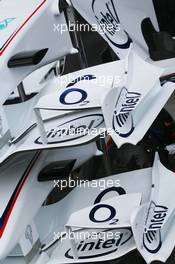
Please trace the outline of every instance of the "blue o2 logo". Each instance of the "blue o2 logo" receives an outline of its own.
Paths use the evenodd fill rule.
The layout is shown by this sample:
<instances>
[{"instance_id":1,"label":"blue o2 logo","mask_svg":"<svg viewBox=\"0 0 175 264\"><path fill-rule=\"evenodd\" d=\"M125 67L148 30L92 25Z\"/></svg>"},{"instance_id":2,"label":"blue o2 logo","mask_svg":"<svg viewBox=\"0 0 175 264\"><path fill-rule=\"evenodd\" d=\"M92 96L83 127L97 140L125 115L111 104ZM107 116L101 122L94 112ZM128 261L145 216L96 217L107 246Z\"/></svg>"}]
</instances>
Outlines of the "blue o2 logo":
<instances>
[{"instance_id":1,"label":"blue o2 logo","mask_svg":"<svg viewBox=\"0 0 175 264\"><path fill-rule=\"evenodd\" d=\"M60 97L60 102L65 105L73 105L78 104L83 102L87 99L88 95L86 92L86 91L83 90L78 88L70 88L72 89L68 89L64 91ZM68 96L72 94L73 96L73 94L77 94L77 92L80 96L80 99L76 99L76 95L75 98L75 100L71 102L68 101Z\"/></svg>"},{"instance_id":2,"label":"blue o2 logo","mask_svg":"<svg viewBox=\"0 0 175 264\"><path fill-rule=\"evenodd\" d=\"M116 215L116 212L115 208L107 204L99 204L101 205L96 205L91 211L89 215L90 220L95 223L103 223L113 220ZM101 220L96 219L95 215L98 210L100 209L104 209L104 208L109 210L110 214L108 218L104 219L99 219ZM115 219L115 222L118 222L118 219Z\"/></svg>"},{"instance_id":3,"label":"blue o2 logo","mask_svg":"<svg viewBox=\"0 0 175 264\"><path fill-rule=\"evenodd\" d=\"M96 76L91 74L86 74L75 79L66 85L67 90L66 88L62 93L61 91L61 96L59 93L59 101L61 104L69 107L70 106L79 105L79 107L85 106L86 105L90 103L90 102L88 99L88 94L85 90L86 88L77 88L77 84L83 81L85 86L86 87L89 82L95 80L96 78Z\"/></svg>"},{"instance_id":4,"label":"blue o2 logo","mask_svg":"<svg viewBox=\"0 0 175 264\"><path fill-rule=\"evenodd\" d=\"M96 223L100 223L111 222L107 224L114 225L120 220L116 218L116 216L117 212L116 212L115 208L110 205L103 203L105 204L100 204L105 195L106 195L111 192L115 192L119 195L123 195L127 193L126 192L122 187L117 187L113 186L113 187L106 189L98 195L96 199L95 198L94 206L91 211L89 215L89 219L93 222ZM97 219L96 216L97 211L104 208L108 210L110 214L106 219Z\"/></svg>"}]
</instances>

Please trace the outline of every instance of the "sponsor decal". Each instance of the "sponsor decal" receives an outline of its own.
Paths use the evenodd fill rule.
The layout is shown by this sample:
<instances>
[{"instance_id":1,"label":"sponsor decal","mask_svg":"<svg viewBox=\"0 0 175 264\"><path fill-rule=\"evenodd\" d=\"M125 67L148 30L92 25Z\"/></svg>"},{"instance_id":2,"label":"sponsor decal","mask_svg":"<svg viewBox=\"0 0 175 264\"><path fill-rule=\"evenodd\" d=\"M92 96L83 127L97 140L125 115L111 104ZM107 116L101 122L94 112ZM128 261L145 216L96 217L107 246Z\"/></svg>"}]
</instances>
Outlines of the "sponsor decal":
<instances>
[{"instance_id":1,"label":"sponsor decal","mask_svg":"<svg viewBox=\"0 0 175 264\"><path fill-rule=\"evenodd\" d=\"M122 195L126 194L125 190L121 187L114 187L116 186L109 188L104 190L104 191L99 194L95 200L94 205L95 205L91 211L89 215L89 218L92 222L97 223L104 223L108 222L109 225L115 225L120 220L116 218L116 209L113 207L109 205L104 203L105 204L98 204L101 202L105 195L111 193L109 192L114 192L118 195ZM105 219L97 219L95 215L96 215L97 211L104 208L108 210L109 212L109 216Z\"/></svg>"},{"instance_id":2,"label":"sponsor decal","mask_svg":"<svg viewBox=\"0 0 175 264\"><path fill-rule=\"evenodd\" d=\"M79 257L78 259L90 259L94 258L101 257L114 253L119 249L119 247L125 244L133 237L131 229L127 228L122 228L124 229L116 229L104 230L98 233L99 238L93 239L95 238L90 236L85 240L83 240L78 243L77 244L77 249ZM110 239L99 239L101 238L101 234L103 231L103 234L106 233L106 238L108 232L112 232L114 238ZM70 248L65 254L65 257L69 259L73 259L73 255ZM115 238L116 233L119 234L119 237Z\"/></svg>"},{"instance_id":3,"label":"sponsor decal","mask_svg":"<svg viewBox=\"0 0 175 264\"><path fill-rule=\"evenodd\" d=\"M107 39L115 46L118 48L123 49L127 49L129 48L132 41L129 36L128 33L123 30L121 30L120 26L120 22L115 5L114 4L113 0L109 0L104 3L103 4L101 0L93 0L92 3L92 9L95 17L97 21ZM120 34L122 39L124 39L124 43L117 43L117 39L118 41Z\"/></svg>"},{"instance_id":4,"label":"sponsor decal","mask_svg":"<svg viewBox=\"0 0 175 264\"><path fill-rule=\"evenodd\" d=\"M165 221L167 215L168 209L167 207L159 205L157 205L153 202L151 202L148 210L148 214L146 219L145 228L143 236L143 244L145 248L149 253L153 253L153 254L157 253L160 249L162 245L161 234L161 229Z\"/></svg>"},{"instance_id":5,"label":"sponsor decal","mask_svg":"<svg viewBox=\"0 0 175 264\"><path fill-rule=\"evenodd\" d=\"M101 114L91 114L89 115L88 115L76 118L58 126L55 128L51 128L47 133L48 144L55 144L73 141L84 137L91 133L94 130L100 128L104 121L103 115ZM42 141L40 137L35 140L36 145L37 144L42 144Z\"/></svg>"},{"instance_id":6,"label":"sponsor decal","mask_svg":"<svg viewBox=\"0 0 175 264\"><path fill-rule=\"evenodd\" d=\"M121 91L114 109L113 119L112 123L114 131L121 137L125 138L131 135L134 130L133 118L131 112L135 109L139 102L141 97L141 94L136 92L128 92L128 91L124 86Z\"/></svg>"},{"instance_id":7,"label":"sponsor decal","mask_svg":"<svg viewBox=\"0 0 175 264\"><path fill-rule=\"evenodd\" d=\"M163 206L157 205L153 202L151 202L148 212L147 220L146 222L145 233L147 233L149 231L155 231L161 229L161 228L165 221L167 215L168 209L167 207Z\"/></svg>"},{"instance_id":8,"label":"sponsor decal","mask_svg":"<svg viewBox=\"0 0 175 264\"><path fill-rule=\"evenodd\" d=\"M31 225L28 225L25 232L25 238L30 241L31 245L33 245L33 233Z\"/></svg>"},{"instance_id":9,"label":"sponsor decal","mask_svg":"<svg viewBox=\"0 0 175 264\"><path fill-rule=\"evenodd\" d=\"M97 78L93 75L88 74L77 78L71 82L65 87L69 89L67 89L60 95L59 100L61 104L66 105L74 105L81 104L78 106L82 106L89 103L88 99L87 101L88 96L87 92L85 90L78 88L74 87L76 84L82 81L90 81L95 79ZM73 102L72 96L75 95L74 98L75 98ZM70 99L71 97L71 101Z\"/></svg>"},{"instance_id":10,"label":"sponsor decal","mask_svg":"<svg viewBox=\"0 0 175 264\"><path fill-rule=\"evenodd\" d=\"M64 105L73 105L82 103L85 104L89 103L89 101L86 101L86 100L88 96L87 92L81 89L77 88L71 88L66 90L61 94L60 99L60 103ZM74 93L79 94L80 96L79 100L78 98L77 100L77 96L75 96L75 101L70 100L72 101L71 102L67 100L67 96L68 97L72 94Z\"/></svg>"},{"instance_id":11,"label":"sponsor decal","mask_svg":"<svg viewBox=\"0 0 175 264\"><path fill-rule=\"evenodd\" d=\"M0 21L0 31L6 29L8 26L15 18L8 18L2 21Z\"/></svg>"},{"instance_id":12,"label":"sponsor decal","mask_svg":"<svg viewBox=\"0 0 175 264\"><path fill-rule=\"evenodd\" d=\"M77 249L79 257L79 259L89 259L106 256L106 255L114 253L119 249L119 247L127 243L133 236L132 232L130 228L121 228L119 229L106 229L96 234L98 235L94 237L91 235L88 236L87 239L81 241L76 244ZM103 207L98 207L100 202L104 199L105 201L105 196L112 192L117 194L117 196L126 194L126 191L121 187L117 187L113 186L113 187L106 189L99 194L96 198L94 202L94 207L91 211L89 216L90 220L97 223L101 223L108 222L112 220L110 224L115 224L118 220L119 219L115 219L116 211L112 206L108 206L107 204L102 205L99 205ZM104 207L110 210L111 214L109 218L107 219L98 219L98 221L95 217L95 213L101 208L105 208ZM70 247L65 254L65 257L69 259L73 259L73 255ZM109 240L108 232L110 232L110 238ZM103 234L103 240L102 238L101 240L102 236ZM112 237L111 235L112 232ZM105 233L105 238L104 236Z\"/></svg>"},{"instance_id":13,"label":"sponsor decal","mask_svg":"<svg viewBox=\"0 0 175 264\"><path fill-rule=\"evenodd\" d=\"M115 221L116 224L119 220L118 219L114 219L114 218L116 215L116 209L113 207L107 204L99 204L101 205L96 205L91 211L89 215L90 220L95 223L105 223L112 220ZM101 209L107 209L110 213L110 214L107 218L101 219L97 219L95 215L96 214L98 210L100 210ZM114 224L114 222L113 222L109 224Z\"/></svg>"}]
</instances>

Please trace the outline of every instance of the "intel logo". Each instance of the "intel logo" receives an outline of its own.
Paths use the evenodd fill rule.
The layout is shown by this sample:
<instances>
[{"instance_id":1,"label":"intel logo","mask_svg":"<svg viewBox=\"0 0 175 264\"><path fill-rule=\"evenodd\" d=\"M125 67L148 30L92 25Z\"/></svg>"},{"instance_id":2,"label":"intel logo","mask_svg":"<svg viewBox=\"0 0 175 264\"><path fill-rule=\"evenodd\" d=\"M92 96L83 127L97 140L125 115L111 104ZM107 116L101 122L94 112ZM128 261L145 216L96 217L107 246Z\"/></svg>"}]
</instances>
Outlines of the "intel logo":
<instances>
[{"instance_id":1,"label":"intel logo","mask_svg":"<svg viewBox=\"0 0 175 264\"><path fill-rule=\"evenodd\" d=\"M125 138L130 136L134 130L134 127L132 114L131 112L135 109L138 104L140 100L141 95L140 93L132 92L128 92L128 91L124 86L121 91L114 109L113 119L112 123L114 131L121 137Z\"/></svg>"},{"instance_id":2,"label":"intel logo","mask_svg":"<svg viewBox=\"0 0 175 264\"><path fill-rule=\"evenodd\" d=\"M157 253L160 249L162 245L161 234L161 229L163 225L165 222L167 216L168 208L164 206L158 205L157 205L152 201L150 204L148 211L148 213L146 219L146 224L143 237L143 244L146 250L151 253Z\"/></svg>"},{"instance_id":3,"label":"intel logo","mask_svg":"<svg viewBox=\"0 0 175 264\"><path fill-rule=\"evenodd\" d=\"M100 0L93 0L92 3L92 9L97 22L102 30L107 39L115 46L118 48L123 49L127 49L129 48L132 41L129 36L125 31L120 28L120 21L118 17L116 8L113 2L113 0L109 0L108 2L104 3Z\"/></svg>"},{"instance_id":4,"label":"intel logo","mask_svg":"<svg viewBox=\"0 0 175 264\"><path fill-rule=\"evenodd\" d=\"M143 238L143 245L146 250L150 253L155 254L159 251L162 245L161 237L161 233L160 230L156 230L158 231L149 231L146 233L144 233Z\"/></svg>"},{"instance_id":5,"label":"intel logo","mask_svg":"<svg viewBox=\"0 0 175 264\"><path fill-rule=\"evenodd\" d=\"M102 114L90 114L92 115L88 115L80 117L74 119L64 123L54 128L49 129L47 133L48 144L55 144L73 141L84 137L88 135L91 135L93 130L96 130L101 127L104 122L104 118ZM40 137L35 140L36 145L37 144L43 144L41 138L42 137Z\"/></svg>"},{"instance_id":6,"label":"intel logo","mask_svg":"<svg viewBox=\"0 0 175 264\"><path fill-rule=\"evenodd\" d=\"M131 229L127 228L123 228L123 229L104 230L103 232L112 232L114 236L110 239L101 239L100 237L100 233L98 233L99 237L94 238L90 236L90 237L85 240L81 241L77 244L77 250L79 258L77 259L90 259L99 257L103 257L110 254L117 252L119 249L121 247L129 241L133 237ZM69 259L73 259L73 254L71 250L72 249L68 249L64 256ZM116 232L121 235L116 238L115 236Z\"/></svg>"}]
</instances>

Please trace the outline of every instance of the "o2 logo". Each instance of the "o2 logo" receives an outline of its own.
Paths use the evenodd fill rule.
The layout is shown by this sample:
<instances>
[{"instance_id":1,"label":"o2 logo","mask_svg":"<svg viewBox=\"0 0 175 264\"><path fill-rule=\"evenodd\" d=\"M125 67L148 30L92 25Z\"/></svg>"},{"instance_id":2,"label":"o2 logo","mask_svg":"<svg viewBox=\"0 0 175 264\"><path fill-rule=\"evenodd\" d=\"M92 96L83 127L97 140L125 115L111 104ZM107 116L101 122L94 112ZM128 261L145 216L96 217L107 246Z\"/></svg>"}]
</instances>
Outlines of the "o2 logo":
<instances>
[{"instance_id":1,"label":"o2 logo","mask_svg":"<svg viewBox=\"0 0 175 264\"><path fill-rule=\"evenodd\" d=\"M61 94L60 99L61 104L66 105L74 105L79 104L83 102L84 102L85 105L85 99L86 100L88 96L87 92L81 89L77 88L71 88L67 90L66 90ZM73 95L71 94L76 94L74 97L76 98L72 101L68 101L67 98L69 95ZM80 98L77 99L77 93L80 95ZM89 102L87 101L86 101L87 104Z\"/></svg>"},{"instance_id":2,"label":"o2 logo","mask_svg":"<svg viewBox=\"0 0 175 264\"><path fill-rule=\"evenodd\" d=\"M140 100L141 95L140 93L132 92L128 92L128 90L124 87L121 91L116 104L114 111L112 125L114 130L119 136L124 138L128 137L133 133L134 129L133 118L131 112L135 109L138 104Z\"/></svg>"},{"instance_id":3,"label":"o2 logo","mask_svg":"<svg viewBox=\"0 0 175 264\"><path fill-rule=\"evenodd\" d=\"M78 252L78 259L80 260L91 259L92 262L94 258L94 262L97 258L103 257L105 262L105 256L112 254L112 258L116 258L116 253L119 249L121 247L127 243L131 244L130 240L133 239L133 235L131 229L131 228L114 228L110 229L106 229L97 233L97 236L93 237L93 235L89 235L87 239L83 240L81 240L76 244L76 248ZM109 218L107 219L96 219L95 216L95 212L99 210L101 208L95 205L99 204L105 196L106 195L111 192L116 192L117 195L122 195L126 194L125 190L123 188L119 187L113 187L108 189L107 189L100 193L97 197L94 202L95 207L92 210L90 214L90 219L94 222L99 223L109 221L109 219L112 220L111 224L116 220L111 218L116 216L116 212L114 208L112 207L108 207L108 205L104 203L103 207L107 208L110 210L111 214ZM70 248L65 252L65 257L69 259L74 259L71 248ZM111 233L113 233L112 238L108 238L108 232L110 232L110 237L111 237ZM103 233L103 239L101 238ZM104 234L106 234L105 236L104 238ZM116 236L117 233L117 238ZM134 239L133 242L134 244Z\"/></svg>"},{"instance_id":4,"label":"o2 logo","mask_svg":"<svg viewBox=\"0 0 175 264\"><path fill-rule=\"evenodd\" d=\"M0 30L3 30L7 28L8 26L15 18L8 18L2 21L0 21Z\"/></svg>"},{"instance_id":5,"label":"o2 logo","mask_svg":"<svg viewBox=\"0 0 175 264\"><path fill-rule=\"evenodd\" d=\"M116 209L110 205L103 203L105 204L99 204L105 195L109 193L110 192L115 192L119 195L123 195L126 194L125 190L121 187L114 187L107 189L103 191L103 192L99 194L94 203L95 206L94 206L89 215L89 219L93 222L96 223L104 223L108 222L108 224L113 225L114 225L120 220L116 218ZM109 211L110 215L105 219L97 219L96 216L95 216L99 209L100 210L102 209L107 209Z\"/></svg>"},{"instance_id":6,"label":"o2 logo","mask_svg":"<svg viewBox=\"0 0 175 264\"><path fill-rule=\"evenodd\" d=\"M92 3L92 9L95 17L103 33L110 42L116 47L120 49L127 49L129 48L132 41L129 36L127 32L126 32L120 28L120 21L118 17L117 13L113 0L109 0L105 3L104 4L102 0L93 0ZM119 42L124 42L122 43Z\"/></svg>"},{"instance_id":7,"label":"o2 logo","mask_svg":"<svg viewBox=\"0 0 175 264\"><path fill-rule=\"evenodd\" d=\"M87 92L85 90L78 88L74 87L76 84L82 81L90 81L95 79L97 78L93 75L86 75L79 77L68 84L66 88L68 88L60 95L59 99L60 103L67 106L76 105L80 104L80 106L86 105L86 104L90 103L88 99L87 101L88 96Z\"/></svg>"}]
</instances>

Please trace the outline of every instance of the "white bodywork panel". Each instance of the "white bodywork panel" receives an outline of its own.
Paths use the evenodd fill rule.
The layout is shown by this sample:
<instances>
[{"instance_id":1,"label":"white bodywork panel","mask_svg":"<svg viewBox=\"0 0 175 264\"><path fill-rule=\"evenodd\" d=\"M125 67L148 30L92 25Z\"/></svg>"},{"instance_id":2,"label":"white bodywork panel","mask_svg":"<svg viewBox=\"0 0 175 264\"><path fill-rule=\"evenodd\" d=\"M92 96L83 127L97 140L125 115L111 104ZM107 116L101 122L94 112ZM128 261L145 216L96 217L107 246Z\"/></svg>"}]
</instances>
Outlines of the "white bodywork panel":
<instances>
[{"instance_id":1,"label":"white bodywork panel","mask_svg":"<svg viewBox=\"0 0 175 264\"><path fill-rule=\"evenodd\" d=\"M132 218L132 227L137 247L143 257L148 264L154 261L159 261L164 262L168 259L172 252L174 248L175 224L174 220L175 214L175 207L173 198L174 194L175 187L175 180L174 173L165 168L161 163L159 159L158 155L156 155L154 164L152 172L152 180L153 184L151 193L150 202L145 204L140 208L135 213Z\"/></svg>"},{"instance_id":2,"label":"white bodywork panel","mask_svg":"<svg viewBox=\"0 0 175 264\"><path fill-rule=\"evenodd\" d=\"M126 57L130 42L127 33L126 35L126 31L133 40L137 50L142 49L142 54L145 58L149 55L146 55L148 49L143 37L141 30L141 23L145 17L150 17L157 30L158 28L157 19L155 13L152 1L150 0L146 1L142 0L136 0L132 1L126 0L109 0L111 1L103 0L89 0L85 1L77 0L72 0L73 5L88 22L96 28L94 29L98 28L98 31L101 35L108 43L115 52L120 58ZM105 27L102 25L105 24Z\"/></svg>"},{"instance_id":3,"label":"white bodywork panel","mask_svg":"<svg viewBox=\"0 0 175 264\"><path fill-rule=\"evenodd\" d=\"M64 56L73 52L73 48L69 33L68 31L63 32L54 30L54 25L66 24L64 13L58 14L54 14L53 7L54 1L50 0L29 0L25 1L21 0L13 1L10 0L0 1L0 10L1 24L4 23L4 27L0 31L1 38L0 41L0 67L1 91L0 104L3 104L10 95L23 80L31 73L37 69L51 62L56 61ZM39 51L44 49L48 49L46 54L39 64L35 65L15 68L9 68L8 65L9 60L14 56L22 52L23 53L31 51Z\"/></svg>"}]
</instances>

